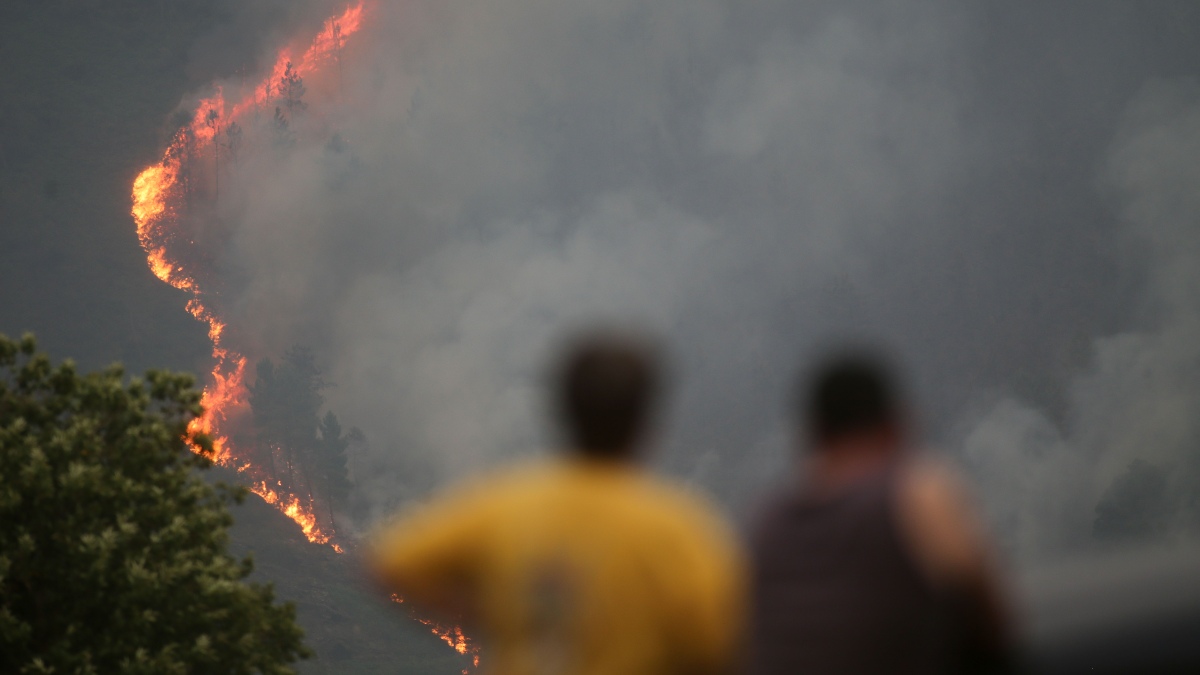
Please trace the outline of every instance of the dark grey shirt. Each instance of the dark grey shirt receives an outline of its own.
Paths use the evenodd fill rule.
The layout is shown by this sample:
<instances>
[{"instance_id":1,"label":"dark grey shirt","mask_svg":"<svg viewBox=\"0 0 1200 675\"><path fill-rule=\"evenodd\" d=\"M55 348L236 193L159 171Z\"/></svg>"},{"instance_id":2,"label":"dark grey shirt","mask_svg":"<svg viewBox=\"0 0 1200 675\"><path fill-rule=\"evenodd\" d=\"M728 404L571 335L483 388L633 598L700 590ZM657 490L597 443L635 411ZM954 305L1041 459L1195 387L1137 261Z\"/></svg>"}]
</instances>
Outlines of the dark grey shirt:
<instances>
[{"instance_id":1,"label":"dark grey shirt","mask_svg":"<svg viewBox=\"0 0 1200 675\"><path fill-rule=\"evenodd\" d=\"M889 467L828 498L819 498L794 485L769 500L751 540L753 580L750 637L750 672L757 674L902 674L955 672L948 606L920 571L901 540L895 512L899 468Z\"/></svg>"}]
</instances>

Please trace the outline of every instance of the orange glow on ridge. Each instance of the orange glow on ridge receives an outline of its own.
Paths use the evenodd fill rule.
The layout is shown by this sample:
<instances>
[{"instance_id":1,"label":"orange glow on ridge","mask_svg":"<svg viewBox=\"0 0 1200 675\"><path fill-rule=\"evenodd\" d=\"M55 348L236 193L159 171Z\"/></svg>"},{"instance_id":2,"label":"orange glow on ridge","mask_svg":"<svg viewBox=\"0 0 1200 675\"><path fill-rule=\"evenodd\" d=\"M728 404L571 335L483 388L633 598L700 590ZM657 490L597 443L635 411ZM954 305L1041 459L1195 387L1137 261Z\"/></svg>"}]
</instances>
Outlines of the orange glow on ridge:
<instances>
[{"instance_id":1,"label":"orange glow on ridge","mask_svg":"<svg viewBox=\"0 0 1200 675\"><path fill-rule=\"evenodd\" d=\"M248 411L248 391L245 380L247 357L224 345L226 324L206 300L205 291L186 262L187 249L181 249L179 215L187 205L189 190L187 168L204 156L219 162L223 129L266 105L290 63L297 76L314 73L338 57L348 38L363 26L364 4L360 0L335 17L326 20L297 63L292 63L290 48L281 49L270 74L240 100L230 105L221 86L197 104L189 124L174 134L160 162L144 169L133 181L131 214L150 269L161 281L192 294L185 308L198 320L207 324L214 365L202 394L203 414L189 422L188 435L205 434L213 440L212 461L251 477L251 491L295 521L310 542L328 544L341 554L342 547L331 541L331 533L321 528L313 507L311 495L282 494L266 486L273 481L268 469L240 457L226 430L226 422Z\"/></svg>"},{"instance_id":2,"label":"orange glow on ridge","mask_svg":"<svg viewBox=\"0 0 1200 675\"><path fill-rule=\"evenodd\" d=\"M259 458L265 450L273 467L264 466L230 440L232 422L249 414L249 391L246 381L247 356L226 345L228 325L210 300L204 278L197 277L197 264L187 247L193 244L179 216L187 213L193 196L208 197L194 189L192 171L203 170L206 161L216 183L223 156L230 151L231 143L226 134L233 122L241 124L263 112L270 119L272 102L289 67L297 77L314 76L330 66L340 66L341 52L350 37L363 28L366 12L361 0L326 22L303 50L292 44L280 50L269 74L248 91L239 91L239 99L230 103L223 87L216 86L212 95L199 101L189 123L173 135L159 162L144 169L134 179L131 192L131 212L149 268L158 279L190 294L185 308L193 317L207 325L214 363L201 398L202 414L188 423L188 439L203 433L212 440L211 460L246 477L250 491L295 522L309 542L331 546L336 553L345 553L330 527L321 525L311 493L297 494L288 491L272 472L279 459L278 448L257 448ZM458 626L447 626L413 616L458 653L471 656L474 667L479 665L479 649ZM194 453L203 453L199 446L188 441ZM394 594L395 602L404 601Z\"/></svg>"},{"instance_id":3,"label":"orange glow on ridge","mask_svg":"<svg viewBox=\"0 0 1200 675\"><path fill-rule=\"evenodd\" d=\"M461 627L456 625L446 626L433 620L419 617L413 615L413 619L430 628L431 632L457 652L463 655L471 654L473 666L477 668L479 664L479 645L473 643L464 633ZM404 604L404 598L398 594L393 593L389 598L395 603ZM462 673L468 673L465 669Z\"/></svg>"}]
</instances>

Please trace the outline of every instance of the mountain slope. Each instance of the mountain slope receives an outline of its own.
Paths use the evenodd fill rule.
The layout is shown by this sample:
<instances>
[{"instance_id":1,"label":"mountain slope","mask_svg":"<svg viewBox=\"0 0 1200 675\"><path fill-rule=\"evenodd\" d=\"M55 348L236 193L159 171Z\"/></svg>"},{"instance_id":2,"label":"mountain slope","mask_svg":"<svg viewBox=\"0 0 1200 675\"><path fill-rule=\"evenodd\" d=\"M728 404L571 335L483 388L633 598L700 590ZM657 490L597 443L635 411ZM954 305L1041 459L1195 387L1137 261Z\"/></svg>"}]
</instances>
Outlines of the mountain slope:
<instances>
[{"instance_id":1,"label":"mountain slope","mask_svg":"<svg viewBox=\"0 0 1200 675\"><path fill-rule=\"evenodd\" d=\"M231 552L237 555L251 554L256 565L252 580L274 583L278 598L296 603L298 618L306 633L306 642L317 654L316 658L300 665L300 673L403 673L452 675L470 667L470 658L460 655L425 626L409 616L405 608L393 602L373 586L353 548L341 555L328 546L309 543L302 535L296 524L252 494L242 505L234 507L235 525L231 533Z\"/></svg>"}]
</instances>

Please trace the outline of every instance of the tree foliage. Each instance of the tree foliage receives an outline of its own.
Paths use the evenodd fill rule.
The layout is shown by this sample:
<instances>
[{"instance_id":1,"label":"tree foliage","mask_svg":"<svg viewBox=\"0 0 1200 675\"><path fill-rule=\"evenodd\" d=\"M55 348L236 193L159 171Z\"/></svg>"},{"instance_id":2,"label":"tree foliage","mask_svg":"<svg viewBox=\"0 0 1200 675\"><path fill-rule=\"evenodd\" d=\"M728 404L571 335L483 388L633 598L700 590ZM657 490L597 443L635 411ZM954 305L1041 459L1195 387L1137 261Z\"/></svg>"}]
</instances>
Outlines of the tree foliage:
<instances>
[{"instance_id":1,"label":"tree foliage","mask_svg":"<svg viewBox=\"0 0 1200 675\"><path fill-rule=\"evenodd\" d=\"M302 78L289 60L285 65L285 70L274 87L278 95L274 112L273 125L276 132L276 145L283 147L292 145L295 140L294 132L290 128L292 123L296 121L296 116L307 108L307 104L303 99L306 89Z\"/></svg>"},{"instance_id":2,"label":"tree foliage","mask_svg":"<svg viewBox=\"0 0 1200 675\"><path fill-rule=\"evenodd\" d=\"M299 493L312 484L309 468L315 448L319 409L324 401L321 391L326 386L310 350L300 347L294 347L285 353L279 364L266 357L257 364L255 382L249 386L249 399L258 436L256 446L268 453L267 463L272 466L272 473L287 491Z\"/></svg>"},{"instance_id":3,"label":"tree foliage","mask_svg":"<svg viewBox=\"0 0 1200 675\"><path fill-rule=\"evenodd\" d=\"M291 120L295 114L307 109L307 103L302 100L306 90L303 79L293 67L289 60L285 65L285 70L279 81L277 88L281 105L287 111L288 119Z\"/></svg>"},{"instance_id":4,"label":"tree foliage","mask_svg":"<svg viewBox=\"0 0 1200 675\"><path fill-rule=\"evenodd\" d=\"M281 446L295 453L308 453L315 441L318 419L318 411L325 401L320 391L327 386L310 350L302 347L294 347L285 353L278 365L269 358L262 359L256 366L256 381L249 387L250 393L249 399L261 444Z\"/></svg>"},{"instance_id":5,"label":"tree foliage","mask_svg":"<svg viewBox=\"0 0 1200 675\"><path fill-rule=\"evenodd\" d=\"M196 472L210 463L185 448L186 423L201 410L191 376L152 371L126 382L120 366L81 376L70 361L54 367L29 335L18 343L0 335L0 528L0 673L290 673L288 664L307 655L292 605L275 604L271 587L243 582L252 565L226 554L227 532L232 522L226 502L243 494L209 485ZM207 438L195 437L201 447L209 447Z\"/></svg>"}]
</instances>

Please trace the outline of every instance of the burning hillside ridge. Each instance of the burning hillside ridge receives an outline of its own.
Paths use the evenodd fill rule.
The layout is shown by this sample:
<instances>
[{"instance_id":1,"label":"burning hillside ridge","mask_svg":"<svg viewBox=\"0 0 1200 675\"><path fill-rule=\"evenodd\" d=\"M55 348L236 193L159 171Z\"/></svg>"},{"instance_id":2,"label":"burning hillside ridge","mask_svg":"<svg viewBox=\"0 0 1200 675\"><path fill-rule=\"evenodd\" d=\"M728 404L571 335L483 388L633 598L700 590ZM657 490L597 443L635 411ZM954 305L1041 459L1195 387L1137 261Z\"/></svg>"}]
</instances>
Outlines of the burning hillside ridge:
<instances>
[{"instance_id":1,"label":"burning hillside ridge","mask_svg":"<svg viewBox=\"0 0 1200 675\"><path fill-rule=\"evenodd\" d=\"M343 550L334 540L333 503L345 488L345 447L348 442L332 414L317 424L311 439L297 438L286 430L289 421L269 412L287 404L279 399L288 395L284 385L272 388L269 381L276 372L270 360L259 364L257 385L247 383L248 358L229 337L220 302L221 284L212 261L214 247L223 234L220 219L215 216L222 180L234 179L240 158L250 153L286 150L300 132L311 100L316 104L332 97L345 47L362 26L366 11L361 1L325 21L316 35L281 49L269 74L254 85L243 83L233 93L217 85L210 96L202 98L171 138L160 162L143 170L133 181L132 212L149 267L160 280L192 295L185 308L198 320L207 324L214 364L203 393L204 415L191 423L189 431L207 433L213 440L213 461L242 473L250 489L297 523L310 541ZM297 352L285 356L280 372L296 375L311 396L307 404L314 411L321 403L315 392L323 386L310 356ZM316 96L308 95L314 82ZM327 509L316 508L322 499Z\"/></svg>"},{"instance_id":2,"label":"burning hillside ridge","mask_svg":"<svg viewBox=\"0 0 1200 675\"><path fill-rule=\"evenodd\" d=\"M327 19L315 35L281 49L269 74L255 84L215 86L210 94L176 119L180 122L158 163L144 169L133 182L132 213L149 268L162 281L191 294L185 309L208 327L214 363L202 394L203 415L190 423L189 432L207 434L213 441L212 460L239 473L251 491L296 523L310 542L328 545L342 554L334 512L346 503L349 487L345 449L365 439L356 428L345 433L333 412L317 416L324 400L320 392L326 385L310 351L296 346L277 360L261 359L251 371L249 356L232 335L222 305L222 274L214 260L228 233L221 218L222 186L236 180L240 166L253 156L274 153L283 159L299 139L337 141L322 117L322 107L336 100L345 50L362 27L367 11L362 1ZM478 665L478 649L460 629L413 616L443 642Z\"/></svg>"},{"instance_id":3,"label":"burning hillside ridge","mask_svg":"<svg viewBox=\"0 0 1200 675\"><path fill-rule=\"evenodd\" d=\"M445 625L430 619L411 614L412 618L430 629L431 633L435 635L458 653L465 656L471 656L473 666L478 667L480 658L479 654L480 648L471 638L465 635L461 627L456 625ZM400 604L405 603L404 598L394 592L390 597L391 601ZM462 670L464 675L469 671Z\"/></svg>"}]
</instances>

